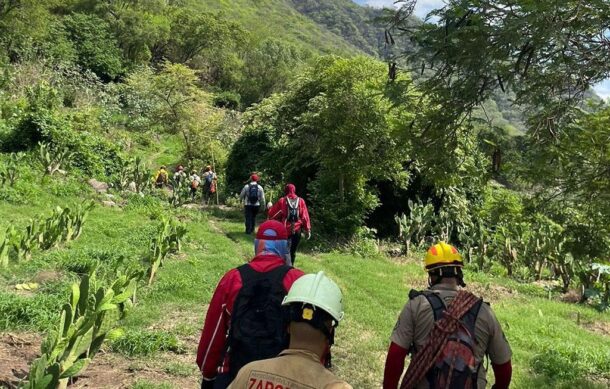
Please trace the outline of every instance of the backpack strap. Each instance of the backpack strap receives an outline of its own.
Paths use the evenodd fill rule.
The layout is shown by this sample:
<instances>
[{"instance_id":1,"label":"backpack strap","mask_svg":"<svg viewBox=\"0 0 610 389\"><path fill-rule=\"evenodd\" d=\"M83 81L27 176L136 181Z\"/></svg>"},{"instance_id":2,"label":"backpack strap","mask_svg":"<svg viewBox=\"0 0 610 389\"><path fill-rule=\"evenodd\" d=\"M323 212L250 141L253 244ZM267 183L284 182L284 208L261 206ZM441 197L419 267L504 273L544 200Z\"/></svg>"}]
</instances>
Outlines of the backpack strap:
<instances>
[{"instance_id":1,"label":"backpack strap","mask_svg":"<svg viewBox=\"0 0 610 389\"><path fill-rule=\"evenodd\" d=\"M443 312L445 311L446 307L442 298L438 294L430 292L432 293L425 293L423 294L432 308L435 322L439 320L443 317Z\"/></svg>"},{"instance_id":2,"label":"backpack strap","mask_svg":"<svg viewBox=\"0 0 610 389\"><path fill-rule=\"evenodd\" d=\"M411 300L419 296L424 296L432 308L435 322L441 319L444 311L446 307L442 298L437 294L433 292L429 291L420 291L412 289L409 293L409 299Z\"/></svg>"}]
</instances>

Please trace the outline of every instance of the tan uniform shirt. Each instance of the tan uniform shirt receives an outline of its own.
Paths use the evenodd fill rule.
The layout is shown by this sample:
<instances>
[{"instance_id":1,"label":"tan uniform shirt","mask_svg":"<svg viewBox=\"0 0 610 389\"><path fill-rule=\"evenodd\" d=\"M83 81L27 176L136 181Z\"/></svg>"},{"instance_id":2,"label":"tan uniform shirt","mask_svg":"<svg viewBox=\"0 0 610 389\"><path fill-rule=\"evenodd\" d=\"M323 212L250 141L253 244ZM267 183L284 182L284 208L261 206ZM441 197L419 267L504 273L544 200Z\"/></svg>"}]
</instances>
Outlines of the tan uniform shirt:
<instances>
[{"instance_id":1,"label":"tan uniform shirt","mask_svg":"<svg viewBox=\"0 0 610 389\"><path fill-rule=\"evenodd\" d=\"M339 379L321 364L318 356L313 352L295 349L286 349L278 357L270 359L253 362L246 365L240 370L237 376L227 389L352 389L351 385Z\"/></svg>"},{"instance_id":2,"label":"tan uniform shirt","mask_svg":"<svg viewBox=\"0 0 610 389\"><path fill-rule=\"evenodd\" d=\"M493 364L502 364L508 362L511 358L512 352L499 323L489 305L483 303L481 307L475 325L475 358L480 367L478 377L478 389L486 388L486 370L483 362L484 356L488 355ZM407 302L401 313L391 336L391 342L411 351L414 345L416 349L420 349L425 345L428 335L434 326L434 318L432 308L425 296L417 296ZM446 305L456 296L458 288L437 284L429 289L438 294L444 301ZM428 383L424 380L418 384L417 389L428 389Z\"/></svg>"}]
</instances>

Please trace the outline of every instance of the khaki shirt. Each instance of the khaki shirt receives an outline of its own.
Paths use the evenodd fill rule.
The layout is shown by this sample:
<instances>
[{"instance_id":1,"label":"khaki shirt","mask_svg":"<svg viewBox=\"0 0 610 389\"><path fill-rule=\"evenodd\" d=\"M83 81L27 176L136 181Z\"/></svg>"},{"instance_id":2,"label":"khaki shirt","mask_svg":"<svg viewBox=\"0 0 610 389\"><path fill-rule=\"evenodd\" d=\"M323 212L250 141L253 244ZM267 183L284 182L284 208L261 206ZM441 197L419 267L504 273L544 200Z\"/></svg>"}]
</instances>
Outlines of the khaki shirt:
<instances>
[{"instance_id":1,"label":"khaki shirt","mask_svg":"<svg viewBox=\"0 0 610 389\"><path fill-rule=\"evenodd\" d=\"M314 353L309 351L296 349L286 349L278 357L250 363L241 368L237 376L227 389L348 389L352 389L351 385L339 379L322 365L318 356Z\"/></svg>"},{"instance_id":2,"label":"khaki shirt","mask_svg":"<svg viewBox=\"0 0 610 389\"><path fill-rule=\"evenodd\" d=\"M478 389L486 388L486 370L483 362L484 356L488 355L493 364L502 364L508 362L511 358L512 352L499 323L489 305L482 303L475 325L475 355L476 361L480 366L478 377ZM409 300L401 312L391 337L392 342L413 352L413 346L418 350L424 346L428 336L434 325L434 318L432 308L425 296L421 295ZM446 305L455 297L458 291L457 287L437 284L429 289L438 294L444 301ZM428 389L428 383L424 380L418 384L417 389Z\"/></svg>"}]
</instances>

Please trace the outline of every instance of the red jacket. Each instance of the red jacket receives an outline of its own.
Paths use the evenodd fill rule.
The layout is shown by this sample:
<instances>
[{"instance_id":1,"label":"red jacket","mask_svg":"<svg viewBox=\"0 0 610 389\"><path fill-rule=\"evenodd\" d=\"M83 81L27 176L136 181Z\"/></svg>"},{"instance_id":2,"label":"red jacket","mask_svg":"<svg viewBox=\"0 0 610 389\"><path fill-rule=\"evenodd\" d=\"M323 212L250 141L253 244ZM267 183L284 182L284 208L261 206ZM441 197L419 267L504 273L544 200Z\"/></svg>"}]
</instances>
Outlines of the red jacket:
<instances>
[{"instance_id":1,"label":"red jacket","mask_svg":"<svg viewBox=\"0 0 610 389\"><path fill-rule=\"evenodd\" d=\"M208 309L197 353L197 364L205 380L212 380L219 374L228 372L228 358L225 354L226 342L231 320L231 314L235 300L242 286L241 276L237 269L232 269L223 276L214 293ZM284 264L285 260L279 257L263 255L255 257L249 264L257 272L268 272ZM291 269L286 274L283 280L284 287L287 293L294 281L304 274L301 270Z\"/></svg>"},{"instance_id":2,"label":"red jacket","mask_svg":"<svg viewBox=\"0 0 610 389\"><path fill-rule=\"evenodd\" d=\"M287 221L288 213L288 202L287 202L286 196L279 199L268 212L268 218L282 222L289 231L291 227L289 222ZM311 226L310 219L305 201L301 198L299 198L299 220L295 222L295 233L300 232L302 228L306 231L311 231Z\"/></svg>"}]
</instances>

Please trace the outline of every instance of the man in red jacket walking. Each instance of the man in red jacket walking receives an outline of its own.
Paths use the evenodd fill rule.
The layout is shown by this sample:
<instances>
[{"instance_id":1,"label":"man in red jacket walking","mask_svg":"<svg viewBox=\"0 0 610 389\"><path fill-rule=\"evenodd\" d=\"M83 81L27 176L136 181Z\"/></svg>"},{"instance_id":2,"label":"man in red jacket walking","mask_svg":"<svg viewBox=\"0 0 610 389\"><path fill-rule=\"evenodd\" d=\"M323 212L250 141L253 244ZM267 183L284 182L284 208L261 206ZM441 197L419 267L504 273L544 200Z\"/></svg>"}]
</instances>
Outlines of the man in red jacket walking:
<instances>
[{"instance_id":1,"label":"man in red jacket walking","mask_svg":"<svg viewBox=\"0 0 610 389\"><path fill-rule=\"evenodd\" d=\"M280 199L276 204L272 206L268 213L268 219L277 220L284 224L289 233L290 249L290 254L291 264L294 265L296 257L296 251L301 239L301 233L304 232L309 240L311 236L311 225L307 207L305 200L296 195L296 187L292 184L287 184L285 188L285 196Z\"/></svg>"},{"instance_id":2,"label":"man in red jacket walking","mask_svg":"<svg viewBox=\"0 0 610 389\"><path fill-rule=\"evenodd\" d=\"M294 282L305 273L285 264L288 253L288 233L284 225L276 221L266 221L259 227L255 241L255 257L248 263L226 273L220 281L214 293L208 309L197 353L197 363L203 376L202 389L223 389L228 386L242 366L253 361L277 356L285 347L288 339L287 330L288 321L282 310L281 302ZM264 315L259 313L264 309Z\"/></svg>"}]
</instances>

